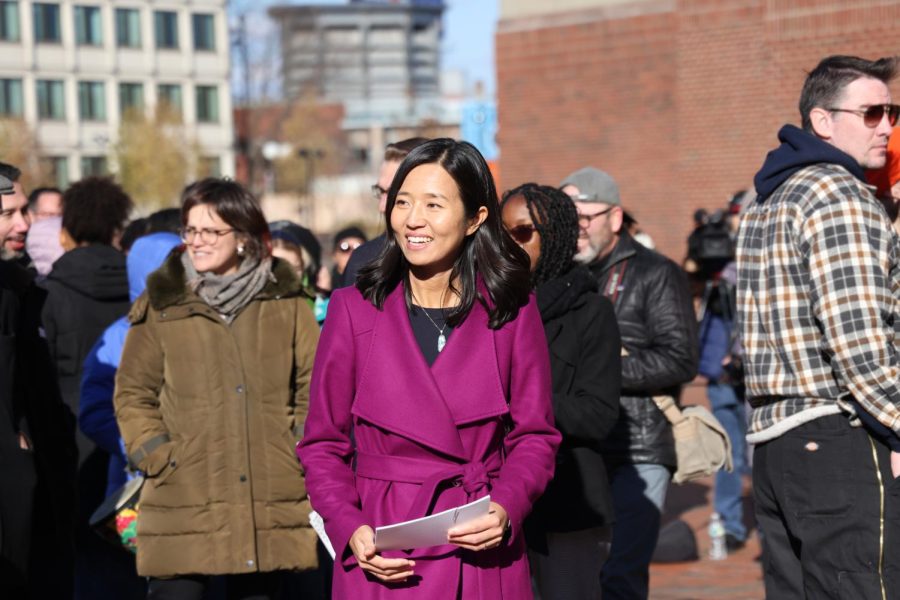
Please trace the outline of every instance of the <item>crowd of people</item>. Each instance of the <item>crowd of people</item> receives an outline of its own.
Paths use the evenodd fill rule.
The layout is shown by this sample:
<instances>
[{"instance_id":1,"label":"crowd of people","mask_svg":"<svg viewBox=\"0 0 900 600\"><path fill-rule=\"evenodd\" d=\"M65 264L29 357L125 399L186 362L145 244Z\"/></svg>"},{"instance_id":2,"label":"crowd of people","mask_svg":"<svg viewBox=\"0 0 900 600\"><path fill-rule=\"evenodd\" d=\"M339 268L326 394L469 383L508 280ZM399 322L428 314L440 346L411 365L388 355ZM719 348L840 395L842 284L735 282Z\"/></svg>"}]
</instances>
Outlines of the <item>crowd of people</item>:
<instances>
[{"instance_id":1,"label":"crowd of people","mask_svg":"<svg viewBox=\"0 0 900 600\"><path fill-rule=\"evenodd\" d=\"M829 56L808 76L800 100L802 128L786 125L749 191L740 191L723 211L698 217L683 266L649 248L611 175L589 165L555 182L527 182L499 193L487 164L471 143L417 137L388 145L373 191L386 230L372 239L355 226L332 235L330 261L315 233L291 221L267 222L257 199L238 182L210 177L187 185L177 207L137 219L129 196L110 178L85 178L64 191L42 187L27 195L16 166L0 162L0 587L3 598L104 599L458 598L641 599L649 596L649 572L670 480L678 465L673 427L653 398L673 396L700 374L713 412L731 439L735 470L716 474L714 506L724 521L727 551L740 549L748 536L742 500L748 440L754 444L753 483L768 598L890 598L899 595L893 480L900 472L900 319L900 239L894 229L900 159L887 144L900 111L889 96L895 61ZM376 528L459 507L489 495L487 514L449 528L444 544L395 550L380 548ZM137 490L128 507L137 512L135 553L98 535L97 511L125 490Z\"/></svg>"}]
</instances>

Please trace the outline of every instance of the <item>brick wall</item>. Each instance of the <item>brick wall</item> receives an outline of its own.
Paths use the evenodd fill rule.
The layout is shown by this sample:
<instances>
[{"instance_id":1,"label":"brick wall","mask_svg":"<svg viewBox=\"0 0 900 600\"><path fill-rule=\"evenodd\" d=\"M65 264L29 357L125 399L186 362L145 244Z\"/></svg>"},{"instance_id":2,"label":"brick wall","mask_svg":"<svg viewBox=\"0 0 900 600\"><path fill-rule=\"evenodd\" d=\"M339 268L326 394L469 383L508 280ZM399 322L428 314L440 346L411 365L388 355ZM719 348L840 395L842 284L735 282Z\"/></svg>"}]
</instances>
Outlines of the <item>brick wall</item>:
<instances>
[{"instance_id":1,"label":"brick wall","mask_svg":"<svg viewBox=\"0 0 900 600\"><path fill-rule=\"evenodd\" d=\"M682 259L694 209L721 207L735 190L749 186L766 153L777 144L776 133L782 123L799 123L796 104L805 74L824 56L839 53L874 58L900 52L900 0L857 0L852 3L829 0L647 0L530 18L500 20L496 41L502 184L505 189L529 180L556 185L571 170L590 164L610 172L620 184L623 201L664 253L677 260ZM894 98L900 98L900 86L893 86Z\"/></svg>"}]
</instances>

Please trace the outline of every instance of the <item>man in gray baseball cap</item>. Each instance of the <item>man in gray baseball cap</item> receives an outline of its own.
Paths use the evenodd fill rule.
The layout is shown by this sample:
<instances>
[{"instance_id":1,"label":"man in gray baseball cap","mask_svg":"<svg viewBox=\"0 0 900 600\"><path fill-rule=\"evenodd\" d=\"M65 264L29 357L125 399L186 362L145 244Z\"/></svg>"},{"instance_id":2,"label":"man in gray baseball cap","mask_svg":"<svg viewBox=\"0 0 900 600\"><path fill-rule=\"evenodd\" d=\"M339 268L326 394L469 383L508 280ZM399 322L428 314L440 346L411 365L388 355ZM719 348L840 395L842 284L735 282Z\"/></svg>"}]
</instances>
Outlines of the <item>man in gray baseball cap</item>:
<instances>
[{"instance_id":1,"label":"man in gray baseball cap","mask_svg":"<svg viewBox=\"0 0 900 600\"><path fill-rule=\"evenodd\" d=\"M696 372L698 354L695 319L686 280L679 266L672 261L638 243L623 226L625 219L618 186L610 175L593 167L585 167L564 178L560 189L572 198L579 213L580 234L575 259L586 265L599 284L601 293L613 303L622 341L622 370L619 419L601 447L609 478L615 515L609 556L601 571L602 598L648 598L649 565L658 537L661 516L670 476L677 464L671 426L652 399L655 394L678 397L681 385L692 380Z\"/></svg>"},{"instance_id":2,"label":"man in gray baseball cap","mask_svg":"<svg viewBox=\"0 0 900 600\"><path fill-rule=\"evenodd\" d=\"M579 214L580 233L578 241L578 250L575 258L579 263L588 264L609 254L618 240L618 235L622 227L624 215L618 186L611 176L605 172L593 167L584 167L566 177L561 184L561 190L573 199Z\"/></svg>"}]
</instances>

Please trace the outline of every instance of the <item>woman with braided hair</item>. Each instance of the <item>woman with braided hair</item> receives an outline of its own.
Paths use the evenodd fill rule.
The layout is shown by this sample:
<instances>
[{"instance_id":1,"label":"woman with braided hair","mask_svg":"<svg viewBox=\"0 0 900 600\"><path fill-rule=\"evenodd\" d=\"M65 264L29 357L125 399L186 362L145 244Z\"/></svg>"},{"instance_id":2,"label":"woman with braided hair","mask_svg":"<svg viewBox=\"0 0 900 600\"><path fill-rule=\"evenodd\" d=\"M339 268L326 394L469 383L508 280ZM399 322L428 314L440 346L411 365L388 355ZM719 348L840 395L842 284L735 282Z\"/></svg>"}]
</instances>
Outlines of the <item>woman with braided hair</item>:
<instances>
[{"instance_id":1,"label":"woman with braided hair","mask_svg":"<svg viewBox=\"0 0 900 600\"><path fill-rule=\"evenodd\" d=\"M501 202L502 218L508 232L530 257L532 280L550 351L555 425L563 435L554 478L526 521L525 529L534 581L542 600L595 600L600 597L600 570L605 559L613 513L604 461L597 448L617 420L621 371L619 333L612 303L597 293L597 282L585 268L574 262L579 231L578 214L570 198L556 188L530 183L506 192Z\"/></svg>"}]
</instances>

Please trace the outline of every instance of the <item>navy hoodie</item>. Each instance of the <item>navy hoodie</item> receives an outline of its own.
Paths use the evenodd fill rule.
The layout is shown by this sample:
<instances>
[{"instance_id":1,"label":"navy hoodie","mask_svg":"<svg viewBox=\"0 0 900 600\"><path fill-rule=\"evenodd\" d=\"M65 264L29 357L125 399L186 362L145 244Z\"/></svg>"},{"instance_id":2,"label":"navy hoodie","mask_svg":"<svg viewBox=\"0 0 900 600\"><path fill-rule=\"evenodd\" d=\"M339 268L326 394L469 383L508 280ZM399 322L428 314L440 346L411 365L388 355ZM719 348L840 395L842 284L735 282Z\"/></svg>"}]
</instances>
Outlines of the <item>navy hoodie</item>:
<instances>
[{"instance_id":1,"label":"navy hoodie","mask_svg":"<svg viewBox=\"0 0 900 600\"><path fill-rule=\"evenodd\" d=\"M778 133L778 138L782 145L769 152L762 167L753 179L758 196L758 201L764 201L769 197L788 179L796 172L810 165L823 163L838 164L865 183L865 176L862 167L849 155L832 145L793 125L784 125Z\"/></svg>"},{"instance_id":2,"label":"navy hoodie","mask_svg":"<svg viewBox=\"0 0 900 600\"><path fill-rule=\"evenodd\" d=\"M793 125L784 125L778 133L778 138L782 145L769 152L762 167L753 179L758 196L757 201L764 202L788 179L796 172L810 165L823 163L836 164L845 168L862 182L866 182L863 169L852 157L834 146ZM890 446L892 450L900 452L900 437L894 432L864 410L855 400L851 400L861 421L873 434Z\"/></svg>"}]
</instances>

